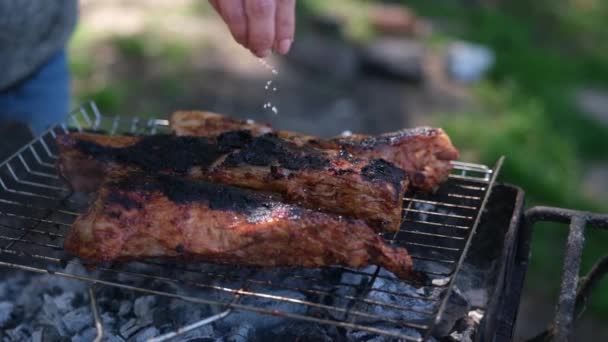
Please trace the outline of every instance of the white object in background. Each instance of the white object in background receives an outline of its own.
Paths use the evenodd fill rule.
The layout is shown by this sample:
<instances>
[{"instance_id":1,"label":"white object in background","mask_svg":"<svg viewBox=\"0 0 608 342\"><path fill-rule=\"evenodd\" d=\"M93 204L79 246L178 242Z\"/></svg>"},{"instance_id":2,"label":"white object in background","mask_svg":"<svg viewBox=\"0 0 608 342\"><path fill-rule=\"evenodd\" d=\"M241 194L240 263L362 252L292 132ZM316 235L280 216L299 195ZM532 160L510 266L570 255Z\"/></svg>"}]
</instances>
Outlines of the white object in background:
<instances>
[{"instance_id":1,"label":"white object in background","mask_svg":"<svg viewBox=\"0 0 608 342\"><path fill-rule=\"evenodd\" d=\"M481 80L494 64L495 60L495 55L493 51L484 46L476 44L464 42L455 42L449 46L447 54L447 69L451 77L459 82L468 83L472 83Z\"/></svg>"}]
</instances>

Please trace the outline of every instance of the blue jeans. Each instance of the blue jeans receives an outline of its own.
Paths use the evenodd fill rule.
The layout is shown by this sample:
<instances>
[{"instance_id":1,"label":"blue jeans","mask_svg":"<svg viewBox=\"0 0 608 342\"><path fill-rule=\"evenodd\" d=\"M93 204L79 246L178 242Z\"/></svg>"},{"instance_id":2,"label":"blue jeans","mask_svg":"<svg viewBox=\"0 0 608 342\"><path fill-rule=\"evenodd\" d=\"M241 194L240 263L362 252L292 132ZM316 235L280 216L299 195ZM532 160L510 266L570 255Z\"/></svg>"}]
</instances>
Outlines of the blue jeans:
<instances>
[{"instance_id":1,"label":"blue jeans","mask_svg":"<svg viewBox=\"0 0 608 342\"><path fill-rule=\"evenodd\" d=\"M9 88L0 91L0 121L16 121L23 122L29 125L33 133L37 135L52 125L65 121L69 112L70 100L70 77L66 51L63 49L51 57L51 58L28 78Z\"/></svg>"}]
</instances>

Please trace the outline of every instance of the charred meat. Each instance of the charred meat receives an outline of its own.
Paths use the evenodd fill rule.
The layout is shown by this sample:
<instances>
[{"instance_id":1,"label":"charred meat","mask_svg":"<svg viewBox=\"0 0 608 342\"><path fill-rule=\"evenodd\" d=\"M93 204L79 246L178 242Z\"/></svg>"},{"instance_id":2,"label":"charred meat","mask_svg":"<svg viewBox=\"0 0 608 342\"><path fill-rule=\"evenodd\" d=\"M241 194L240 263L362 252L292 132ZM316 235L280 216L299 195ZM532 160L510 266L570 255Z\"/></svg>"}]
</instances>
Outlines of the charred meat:
<instances>
[{"instance_id":1,"label":"charred meat","mask_svg":"<svg viewBox=\"0 0 608 342\"><path fill-rule=\"evenodd\" d=\"M181 133L179 135L214 137L218 136L223 133L231 131L249 130L253 135L257 136L273 132L272 126L265 124L257 123L251 120L245 120L227 117L222 115L210 112L194 111L177 111L172 114L170 120L170 125L173 131Z\"/></svg>"},{"instance_id":2,"label":"charred meat","mask_svg":"<svg viewBox=\"0 0 608 342\"><path fill-rule=\"evenodd\" d=\"M89 262L127 261L148 258L168 258L256 266L290 266L315 267L339 265L357 268L372 264L380 265L404 280L415 278L410 257L405 249L388 245L363 221L311 210L281 202L273 195L212 183L167 175L153 175L136 171L112 170L100 188L95 201L88 211L76 220L65 242L65 249Z\"/></svg>"},{"instance_id":3,"label":"charred meat","mask_svg":"<svg viewBox=\"0 0 608 342\"><path fill-rule=\"evenodd\" d=\"M312 209L351 216L364 220L380 231L395 231L399 229L402 211L402 199L408 184L408 179L405 171L382 159L356 158L345 150L322 149L298 145L272 134L254 136L248 131L230 131L213 138L185 136L161 135L141 137L121 136L113 137L84 133L78 133L61 136L57 139L60 151L58 167L63 178L77 191L95 191L105 176L112 169L136 169L152 174L160 173L278 193L288 201Z\"/></svg>"},{"instance_id":4,"label":"charred meat","mask_svg":"<svg viewBox=\"0 0 608 342\"><path fill-rule=\"evenodd\" d=\"M412 129L405 129L395 132L372 136L361 134L323 139L313 136L287 131L275 131L268 125L233 119L225 116L203 112L174 112L171 117L171 127L176 135L185 136L213 137L221 134L221 129L225 128L231 130L248 130L255 136L272 131L281 138L294 143L299 146L305 146L325 149L342 150L359 158L378 159L383 159L390 162L409 173L411 185L422 190L431 190L435 188L442 182L446 180L452 168L451 161L459 159L459 152L452 144L448 135L440 128L421 127Z\"/></svg>"}]
</instances>

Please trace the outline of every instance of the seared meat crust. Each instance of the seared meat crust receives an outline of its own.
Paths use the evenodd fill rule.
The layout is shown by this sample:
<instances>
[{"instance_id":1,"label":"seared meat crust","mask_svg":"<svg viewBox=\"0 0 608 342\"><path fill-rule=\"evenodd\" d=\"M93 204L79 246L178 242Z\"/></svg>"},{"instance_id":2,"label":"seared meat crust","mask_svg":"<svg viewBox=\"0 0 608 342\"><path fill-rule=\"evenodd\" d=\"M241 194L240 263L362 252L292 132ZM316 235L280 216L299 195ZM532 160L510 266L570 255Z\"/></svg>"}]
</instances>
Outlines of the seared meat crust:
<instances>
[{"instance_id":1,"label":"seared meat crust","mask_svg":"<svg viewBox=\"0 0 608 342\"><path fill-rule=\"evenodd\" d=\"M338 265L358 268L371 264L380 265L403 279L413 279L417 276L412 270L412 260L405 249L388 245L363 221L311 210L281 202L273 195L202 181L195 181L168 175L156 175L123 169L111 171L100 188L95 201L88 211L77 219L65 241L65 249L89 262L101 262L135 260L146 258L168 258L256 266L292 266L315 267Z\"/></svg>"},{"instance_id":2,"label":"seared meat crust","mask_svg":"<svg viewBox=\"0 0 608 342\"><path fill-rule=\"evenodd\" d=\"M249 130L255 136L273 131L281 138L294 143L299 146L306 146L326 149L343 150L359 158L378 159L383 159L392 163L406 171L410 176L410 182L412 186L427 191L436 188L441 182L445 181L450 173L452 166L450 162L459 158L459 152L452 144L448 135L440 128L421 127L373 136L358 134L344 137L340 136L328 139L287 131L274 131L269 125L250 122L243 120L238 120L212 113L191 111L189 112L174 112L171 117L171 128L176 135L185 136L214 137L222 133L223 128L231 130Z\"/></svg>"},{"instance_id":3,"label":"seared meat crust","mask_svg":"<svg viewBox=\"0 0 608 342\"><path fill-rule=\"evenodd\" d=\"M84 133L77 133L61 136L57 140L60 151L58 167L64 179L77 191L95 191L106 174L116 168L137 168L145 172L187 176L191 179L198 179L278 193L284 196L286 200L309 208L347 215L364 220L379 230L394 231L399 229L402 211L402 201L408 182L405 172L381 158L372 160L356 158L348 152L331 149L326 150L305 146L300 146L270 134L255 137L249 131L230 131L211 139L203 137L160 135L141 137L121 136L113 137Z\"/></svg>"}]
</instances>

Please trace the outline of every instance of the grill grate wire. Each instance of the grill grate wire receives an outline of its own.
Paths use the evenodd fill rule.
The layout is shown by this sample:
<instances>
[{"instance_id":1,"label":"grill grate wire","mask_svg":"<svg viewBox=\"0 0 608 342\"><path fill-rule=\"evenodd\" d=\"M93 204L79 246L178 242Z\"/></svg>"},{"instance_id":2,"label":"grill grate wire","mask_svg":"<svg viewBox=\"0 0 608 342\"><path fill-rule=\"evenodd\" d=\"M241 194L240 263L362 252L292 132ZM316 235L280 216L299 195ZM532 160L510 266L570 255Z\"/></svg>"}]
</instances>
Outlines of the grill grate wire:
<instances>
[{"instance_id":1,"label":"grill grate wire","mask_svg":"<svg viewBox=\"0 0 608 342\"><path fill-rule=\"evenodd\" d=\"M58 156L54 141L57 135L68 133L71 129L109 134L147 134L170 133L168 120L103 116L92 101L70 115L69 124L56 125L19 150L0 165L0 265L41 273L48 273L101 285L106 285L215 306L219 311L208 323L228 316L235 310L245 310L263 314L279 316L400 338L407 341L422 341L427 339L440 322L453 286L501 165L502 158L493 169L477 164L454 162L454 173L434 194L408 193L404 199L403 225L398 232L383 235L388 242L407 248L415 261L417 269L424 272L432 281L431 292L440 291L439 297L416 291L399 291L404 285L375 266L357 270L340 267L331 267L320 270L278 269L259 271L255 269L204 264L180 265L155 261L145 261L122 264L94 265L94 271L83 274L67 271L66 265L83 263L63 252L63 239L78 214L83 211L82 200L67 192L57 174L54 165ZM295 305L307 310L277 310L257 304L252 299ZM414 318L405 320L380 317L374 312L379 308L398 311ZM372 292L404 299L404 305L365 297ZM393 291L374 287L379 281L395 284ZM147 279L150 286L130 285L137 279ZM303 293L305 298L276 295L290 292ZM160 290L154 287L160 283L174 285ZM397 329L384 329L387 324ZM172 332L167 338L177 336Z\"/></svg>"}]
</instances>

